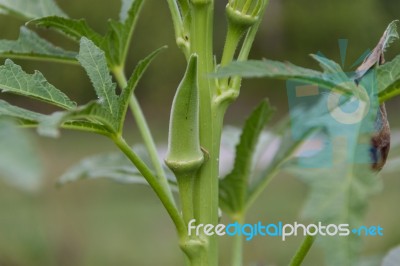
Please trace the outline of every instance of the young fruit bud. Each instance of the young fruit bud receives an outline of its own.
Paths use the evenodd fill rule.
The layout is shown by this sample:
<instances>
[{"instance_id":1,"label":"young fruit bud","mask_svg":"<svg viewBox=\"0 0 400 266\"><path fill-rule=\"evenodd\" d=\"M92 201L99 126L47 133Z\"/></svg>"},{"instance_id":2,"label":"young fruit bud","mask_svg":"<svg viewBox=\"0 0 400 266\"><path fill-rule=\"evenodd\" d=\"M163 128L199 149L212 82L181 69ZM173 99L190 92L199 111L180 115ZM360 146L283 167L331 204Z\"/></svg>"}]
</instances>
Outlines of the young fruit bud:
<instances>
[{"instance_id":1,"label":"young fruit bud","mask_svg":"<svg viewBox=\"0 0 400 266\"><path fill-rule=\"evenodd\" d=\"M169 136L168 151L165 162L178 178L183 175L187 175L195 172L199 169L203 162L204 158L203 152L201 150L199 138L199 95L197 81L197 55L192 55L189 60L186 72L178 88L174 98L171 112L169 130Z\"/></svg>"}]
</instances>

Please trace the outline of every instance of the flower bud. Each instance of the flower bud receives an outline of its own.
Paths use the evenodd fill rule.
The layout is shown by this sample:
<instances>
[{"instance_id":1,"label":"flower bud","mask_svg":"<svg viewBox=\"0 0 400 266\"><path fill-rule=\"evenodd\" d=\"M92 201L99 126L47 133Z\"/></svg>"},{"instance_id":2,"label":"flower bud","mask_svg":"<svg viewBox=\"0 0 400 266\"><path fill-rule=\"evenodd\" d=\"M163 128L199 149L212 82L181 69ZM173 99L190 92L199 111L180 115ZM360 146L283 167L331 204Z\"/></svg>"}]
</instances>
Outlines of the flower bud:
<instances>
[{"instance_id":1,"label":"flower bud","mask_svg":"<svg viewBox=\"0 0 400 266\"><path fill-rule=\"evenodd\" d=\"M230 0L226 8L227 15L229 24L236 27L240 28L244 31L246 30L257 22L260 14L266 4L266 0Z\"/></svg>"}]
</instances>

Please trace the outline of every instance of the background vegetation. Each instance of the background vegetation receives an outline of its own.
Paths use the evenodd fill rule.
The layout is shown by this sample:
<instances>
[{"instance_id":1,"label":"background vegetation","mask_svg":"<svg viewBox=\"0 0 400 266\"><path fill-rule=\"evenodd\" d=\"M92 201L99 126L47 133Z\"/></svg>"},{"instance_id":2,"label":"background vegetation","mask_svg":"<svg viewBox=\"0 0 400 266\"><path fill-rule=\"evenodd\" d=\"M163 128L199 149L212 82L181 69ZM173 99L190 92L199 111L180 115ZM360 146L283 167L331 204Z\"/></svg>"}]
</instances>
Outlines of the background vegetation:
<instances>
[{"instance_id":1,"label":"background vegetation","mask_svg":"<svg viewBox=\"0 0 400 266\"><path fill-rule=\"evenodd\" d=\"M180 265L184 262L176 244L175 231L160 203L149 188L142 186L121 185L102 180L77 182L57 190L54 184L63 171L84 156L114 149L102 137L73 132L64 131L60 139L56 140L36 137L40 157L47 166L46 183L39 192L27 194L0 182L0 266L100 265ZM388 23L400 16L400 2L393 0L338 0L334 1L302 0L271 0L251 57L291 61L298 65L317 68L316 63L307 54L321 51L329 58L340 61L338 39L349 39L349 45L345 65L346 70L365 50L373 48ZM133 40L130 58L132 68L138 60L165 43L170 47L146 73L137 90L138 97L160 143L166 142L169 111L174 92L184 70L184 59L174 43L173 29L166 2L158 0L147 0ZM248 222L264 221L269 222L284 221L289 223L296 221L306 194L306 186L291 175L282 175L276 178L249 214ZM366 224L373 225L379 224L385 229L383 237L369 238L364 251L366 256L381 255L400 242L400 231L398 227L398 210L400 179L394 175L385 175L384 179L385 189L372 200ZM265 80L245 81L239 100L228 110L226 124L240 125L260 98L268 97L278 110L278 116L284 116L288 111L285 82ZM95 97L88 79L81 67L14 60L29 72L38 69L55 85L80 104L84 103ZM257 237L245 245L245 265L285 265L301 240L296 238L283 242L277 239ZM85 17L95 29L104 32L107 18L118 16L119 5L109 1L79 0L58 0L59 5L73 18ZM0 38L16 39L22 22L18 19L0 16ZM225 30L225 19L223 15L217 15L215 34L218 57L223 46ZM20 97L1 95L11 102L45 112L52 112L51 106L39 105ZM388 103L387 108L392 128L398 127L399 98ZM77 50L72 42L48 31L41 31L42 35L64 47ZM221 265L228 265L230 240L227 236L221 239ZM311 252L304 265L321 265L320 252ZM397 41L385 56L389 59L400 51ZM132 121L129 131L131 141L140 140ZM217 14L224 14L225 1L217 1Z\"/></svg>"}]
</instances>

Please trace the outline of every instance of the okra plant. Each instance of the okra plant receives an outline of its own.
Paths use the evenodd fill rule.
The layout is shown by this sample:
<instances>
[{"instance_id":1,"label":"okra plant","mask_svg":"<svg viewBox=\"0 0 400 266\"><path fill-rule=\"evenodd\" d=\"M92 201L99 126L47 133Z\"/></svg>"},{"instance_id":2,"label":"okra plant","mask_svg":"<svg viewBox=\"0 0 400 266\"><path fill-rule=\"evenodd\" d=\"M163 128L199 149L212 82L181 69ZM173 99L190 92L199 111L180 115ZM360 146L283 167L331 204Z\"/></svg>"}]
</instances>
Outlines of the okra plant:
<instances>
[{"instance_id":1,"label":"okra plant","mask_svg":"<svg viewBox=\"0 0 400 266\"><path fill-rule=\"evenodd\" d=\"M127 56L136 23L145 0L123 0L119 20L109 19L107 32L102 35L91 28L84 19L72 19L51 0L0 0L0 10L4 15L17 16L27 23L21 27L18 40L0 40L0 55L6 59L0 70L0 91L16 94L54 105L59 110L51 114L44 114L19 107L0 99L1 134L11 141L17 135L20 149L28 152L29 144L14 126L36 128L39 134L50 137L58 137L60 129L83 131L103 135L120 149L120 154L94 156L73 167L59 179L60 184L87 178L103 177L126 183L145 183L150 186L165 208L176 228L180 247L184 254L187 265L218 265L218 235L199 225L218 225L221 214L240 224L245 222L247 212L272 179L283 169L295 173L310 186L310 196L305 208L303 220L328 224L350 224L354 227L361 226L369 198L379 190L381 181L377 172L385 163L390 145L390 133L384 103L400 93L400 56L385 64L383 58L384 51L397 38L396 21L390 24L376 47L352 75L348 75L337 63L322 56L313 56L320 64L323 72L271 60L247 61L255 37L268 4L268 0L228 0L225 11L227 26L225 44L221 58L214 56L213 34L214 0L166 0L171 14L176 42L187 62L186 71L178 87L172 104L168 137L168 151L165 158L159 158L155 141L135 94L135 90L144 72L165 46L153 52L137 63L133 73L126 73ZM378 109L362 123L368 126L378 125L368 136L359 125L353 133L355 138L367 139L368 149L360 156L358 145L337 148L350 154L350 162L343 156L331 163L337 172L330 168L312 169L301 167L301 158L295 156L299 148L311 137L329 132L325 117L331 114L320 112L320 106L326 103L325 95L305 109L297 108L290 116L273 126L268 134L279 141L279 147L270 162L256 170L255 163L259 158L261 141L266 134L265 129L275 111L268 101L262 101L254 110L246 122L236 144L236 157L231 172L224 176L219 173L221 137L229 134L223 128L224 116L229 106L239 97L242 77L266 77L306 83L321 87L334 95L344 96L346 100L333 108L339 108L350 99L366 103L370 95L363 89L371 83L376 84ZM39 71L30 74L13 62L12 58L31 60L54 61L60 64L72 64L83 68L89 77L98 98L80 107L70 98L47 81ZM361 238L355 235L344 237L324 237L307 235L299 248L287 262L291 265L301 265L316 239L325 250L327 265L357 265ZM56 46L36 33L34 28L43 28L55 31L79 43L79 51L72 51ZM128 143L124 135L124 123L128 111L132 112L142 138L146 152ZM232 265L243 265L243 233L233 237ZM294 123L307 124L316 112L319 118L294 137L291 129ZM25 174L11 169L8 173L11 177ZM365 157L364 163L357 163L358 156ZM314 163L321 163L319 156L313 156ZM8 165L0 163L0 167L5 170ZM191 225L201 229L197 231L191 229ZM24 165L25 169L34 165Z\"/></svg>"}]
</instances>

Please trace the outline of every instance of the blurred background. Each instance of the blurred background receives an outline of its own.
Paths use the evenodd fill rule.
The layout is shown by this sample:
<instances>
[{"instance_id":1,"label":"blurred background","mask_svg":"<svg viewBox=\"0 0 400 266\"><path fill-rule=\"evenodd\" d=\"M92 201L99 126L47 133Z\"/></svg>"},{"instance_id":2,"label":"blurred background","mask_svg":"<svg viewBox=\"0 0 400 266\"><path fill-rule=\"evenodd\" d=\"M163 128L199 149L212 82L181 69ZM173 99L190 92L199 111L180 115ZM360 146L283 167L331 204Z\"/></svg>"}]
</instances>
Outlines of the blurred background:
<instances>
[{"instance_id":1,"label":"blurred background","mask_svg":"<svg viewBox=\"0 0 400 266\"><path fill-rule=\"evenodd\" d=\"M30 195L0 182L0 266L32 266L95 265L99 266L120 265L183 265L183 257L178 247L174 229L159 201L148 187L116 184L106 180L84 181L58 188L54 185L60 175L70 166L86 156L101 152L116 150L108 139L83 133L64 131L59 139L35 138L38 149L38 156L46 164L45 184L41 190ZM251 55L253 59L265 58L291 62L302 66L318 69L318 65L309 57L310 53L320 52L340 63L338 39L348 39L348 46L344 69L351 70L350 66L368 49L373 49L389 22L400 17L400 0L325 0L271 0ZM172 23L168 11L166 1L148 0L145 5L132 41L127 70L128 75L138 61L160 46L168 45L169 49L163 52L150 67L136 91L139 100L159 144L166 143L169 111L173 96L185 68L184 58L175 45ZM293 222L297 220L307 193L307 187L293 176L280 174L270 185L249 214L247 222ZM380 224L384 229L384 236L365 241L364 254L368 256L382 255L400 242L398 203L400 199L400 179L396 175L384 177L385 189L372 199L366 224L371 225ZM244 81L240 97L227 112L226 124L240 126L253 107L266 96L277 109L275 121L288 113L285 82L261 79ZM49 81L81 105L96 97L85 72L79 67L50 63L14 60L28 72L39 69ZM245 265L286 265L302 239L292 238L285 242L271 238L257 238L245 244ZM120 6L118 1L78 0L57 0L59 4L71 18L86 18L91 26L100 32L105 33L108 17L117 18ZM218 0L216 4L215 43L215 55L220 58L226 27L224 12L226 1ZM0 15L0 38L16 39L23 21ZM37 111L48 113L55 111L50 106L18 97L2 94L1 98ZM51 31L39 30L40 35L63 47L77 50L77 45ZM398 117L400 97L387 103L389 119L393 128L399 127ZM231 241L227 236L221 239L221 265L229 265ZM128 117L126 135L132 144L141 142L133 120ZM304 265L323 265L322 252L314 246ZM385 55L388 61L400 52L400 44L396 41ZM230 222L225 217L222 222Z\"/></svg>"}]
</instances>

